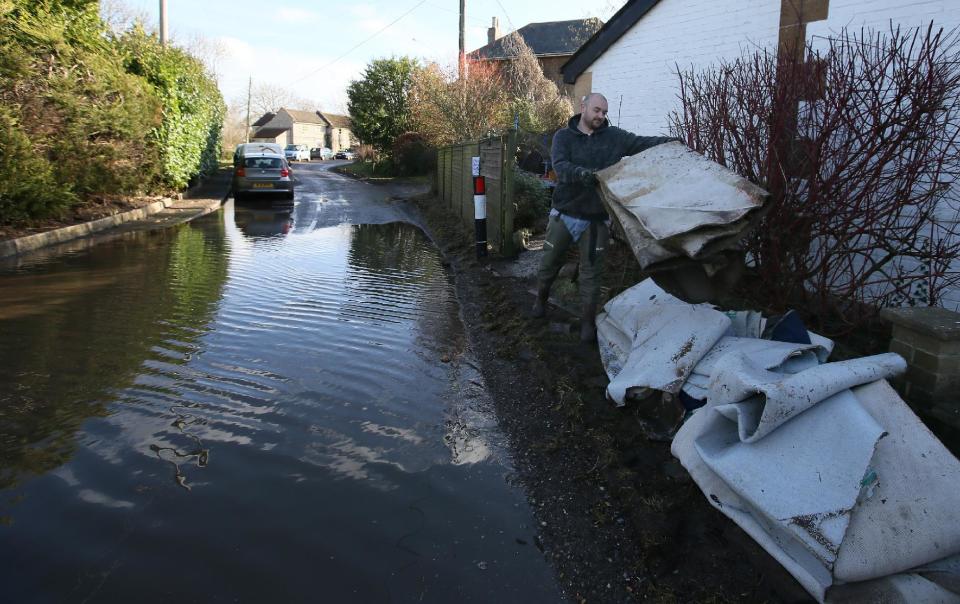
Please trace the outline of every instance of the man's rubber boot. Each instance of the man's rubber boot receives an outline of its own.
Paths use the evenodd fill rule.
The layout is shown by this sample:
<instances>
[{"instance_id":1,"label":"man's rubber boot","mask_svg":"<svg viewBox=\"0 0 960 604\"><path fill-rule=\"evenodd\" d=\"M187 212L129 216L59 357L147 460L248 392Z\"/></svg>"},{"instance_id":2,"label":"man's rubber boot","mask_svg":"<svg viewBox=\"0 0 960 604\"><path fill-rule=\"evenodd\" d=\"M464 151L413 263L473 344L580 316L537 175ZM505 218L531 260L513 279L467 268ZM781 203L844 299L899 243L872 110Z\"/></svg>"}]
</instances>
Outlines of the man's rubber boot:
<instances>
[{"instance_id":1,"label":"man's rubber boot","mask_svg":"<svg viewBox=\"0 0 960 604\"><path fill-rule=\"evenodd\" d=\"M550 284L546 283L538 282L537 297L531 309L531 316L534 318L542 318L546 316L547 301L548 301L550 289Z\"/></svg>"},{"instance_id":2,"label":"man's rubber boot","mask_svg":"<svg viewBox=\"0 0 960 604\"><path fill-rule=\"evenodd\" d=\"M595 322L596 314L596 304L588 304L583 306L581 315L580 338L581 343L592 343L597 341L597 335Z\"/></svg>"}]
</instances>

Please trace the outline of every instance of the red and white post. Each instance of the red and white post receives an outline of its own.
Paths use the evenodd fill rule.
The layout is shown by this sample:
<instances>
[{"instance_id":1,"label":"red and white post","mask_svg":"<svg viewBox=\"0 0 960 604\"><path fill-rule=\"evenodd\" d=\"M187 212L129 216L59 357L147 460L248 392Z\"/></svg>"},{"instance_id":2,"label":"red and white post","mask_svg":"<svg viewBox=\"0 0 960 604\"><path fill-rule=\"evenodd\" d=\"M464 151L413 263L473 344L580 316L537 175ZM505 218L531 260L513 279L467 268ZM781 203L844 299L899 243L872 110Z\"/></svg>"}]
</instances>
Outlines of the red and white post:
<instances>
[{"instance_id":1,"label":"red and white post","mask_svg":"<svg viewBox=\"0 0 960 604\"><path fill-rule=\"evenodd\" d=\"M486 203L485 186L485 177L480 174L480 157L472 157L472 168L474 195L476 252L478 258L485 257L487 253Z\"/></svg>"}]
</instances>

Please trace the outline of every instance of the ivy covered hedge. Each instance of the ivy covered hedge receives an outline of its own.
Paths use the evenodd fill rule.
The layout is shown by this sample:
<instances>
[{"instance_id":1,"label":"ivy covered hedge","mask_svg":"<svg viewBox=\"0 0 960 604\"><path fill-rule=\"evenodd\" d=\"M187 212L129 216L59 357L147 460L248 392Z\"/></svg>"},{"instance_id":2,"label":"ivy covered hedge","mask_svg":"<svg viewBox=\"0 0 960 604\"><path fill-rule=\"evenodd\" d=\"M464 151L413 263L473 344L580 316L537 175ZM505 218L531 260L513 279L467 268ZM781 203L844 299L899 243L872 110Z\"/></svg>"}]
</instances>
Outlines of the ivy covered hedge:
<instances>
[{"instance_id":1,"label":"ivy covered hedge","mask_svg":"<svg viewBox=\"0 0 960 604\"><path fill-rule=\"evenodd\" d=\"M96 0L0 0L0 224L58 215L97 196L132 195L181 188L215 168L225 107L215 83L198 60L178 48L164 47L138 27L118 35L109 31L99 16Z\"/></svg>"},{"instance_id":2,"label":"ivy covered hedge","mask_svg":"<svg viewBox=\"0 0 960 604\"><path fill-rule=\"evenodd\" d=\"M196 59L180 49L160 46L156 39L137 27L125 33L116 40L126 71L147 81L162 107L163 118L159 126L150 131L151 141L160 152L161 175L165 184L175 188L183 188L197 175L208 173L217 167L217 159L220 154L221 134L225 110L225 106L216 84L205 72L203 65Z\"/></svg>"}]
</instances>

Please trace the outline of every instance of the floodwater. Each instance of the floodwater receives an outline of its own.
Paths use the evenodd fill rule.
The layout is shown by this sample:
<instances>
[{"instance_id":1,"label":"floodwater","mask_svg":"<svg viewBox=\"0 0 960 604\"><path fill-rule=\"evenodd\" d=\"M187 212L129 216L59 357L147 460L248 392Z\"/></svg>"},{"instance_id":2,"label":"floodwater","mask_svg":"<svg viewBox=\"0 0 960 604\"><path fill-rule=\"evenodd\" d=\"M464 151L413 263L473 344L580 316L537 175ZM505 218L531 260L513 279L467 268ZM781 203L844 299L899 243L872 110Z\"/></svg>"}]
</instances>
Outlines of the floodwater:
<instances>
[{"instance_id":1,"label":"floodwater","mask_svg":"<svg viewBox=\"0 0 960 604\"><path fill-rule=\"evenodd\" d=\"M380 189L338 177L318 165L300 166L296 207L235 206L179 227L132 233L0 265L0 601L19 602L555 602L563 600L535 539L537 527L523 493L515 484L480 376L470 358L451 282L434 247Z\"/></svg>"}]
</instances>

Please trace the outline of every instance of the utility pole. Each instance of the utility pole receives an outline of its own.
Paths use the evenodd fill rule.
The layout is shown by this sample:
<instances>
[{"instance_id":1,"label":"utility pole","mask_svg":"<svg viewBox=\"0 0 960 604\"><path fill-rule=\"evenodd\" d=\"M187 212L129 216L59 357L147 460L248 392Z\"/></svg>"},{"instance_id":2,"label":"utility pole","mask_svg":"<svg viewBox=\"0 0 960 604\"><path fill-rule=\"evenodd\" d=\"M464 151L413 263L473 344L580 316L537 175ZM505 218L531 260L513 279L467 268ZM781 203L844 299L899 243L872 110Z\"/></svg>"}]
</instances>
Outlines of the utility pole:
<instances>
[{"instance_id":1,"label":"utility pole","mask_svg":"<svg viewBox=\"0 0 960 604\"><path fill-rule=\"evenodd\" d=\"M459 29L459 49L458 74L460 79L464 79L466 76L465 41L465 0L460 0Z\"/></svg>"},{"instance_id":2,"label":"utility pole","mask_svg":"<svg viewBox=\"0 0 960 604\"><path fill-rule=\"evenodd\" d=\"M159 0L159 17L160 31L159 33L161 46L166 46L167 38L167 25L166 4L166 0Z\"/></svg>"},{"instance_id":3,"label":"utility pole","mask_svg":"<svg viewBox=\"0 0 960 604\"><path fill-rule=\"evenodd\" d=\"M250 106L251 102L252 80L252 76L250 76L248 83L248 94L246 114L245 142L249 143L250 125Z\"/></svg>"}]
</instances>

